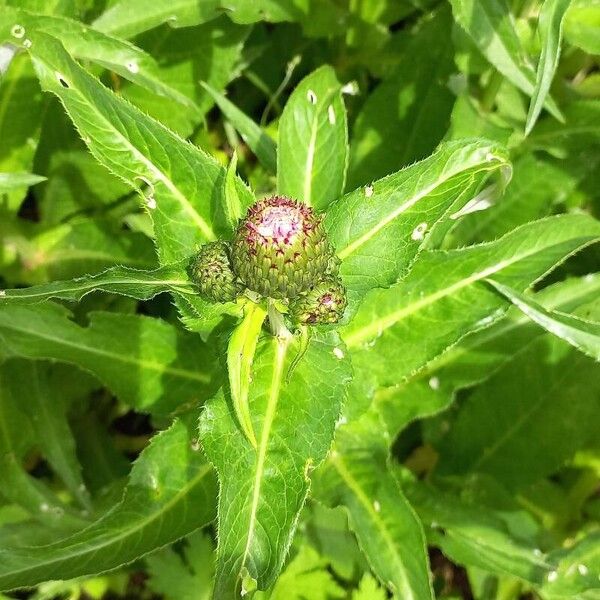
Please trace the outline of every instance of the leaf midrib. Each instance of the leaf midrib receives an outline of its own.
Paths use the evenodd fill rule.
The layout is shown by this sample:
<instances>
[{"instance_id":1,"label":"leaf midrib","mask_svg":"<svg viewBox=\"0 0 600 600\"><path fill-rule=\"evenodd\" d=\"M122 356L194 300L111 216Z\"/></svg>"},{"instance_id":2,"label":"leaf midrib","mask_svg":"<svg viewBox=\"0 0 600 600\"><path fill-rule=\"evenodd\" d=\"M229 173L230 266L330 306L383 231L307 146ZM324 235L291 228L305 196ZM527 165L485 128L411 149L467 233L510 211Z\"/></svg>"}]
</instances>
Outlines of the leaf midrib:
<instances>
[{"instance_id":1,"label":"leaf midrib","mask_svg":"<svg viewBox=\"0 0 600 600\"><path fill-rule=\"evenodd\" d=\"M406 567L395 547L394 541L390 535L386 525L374 508L372 502L363 490L358 481L352 475L344 463L343 459L339 454L331 453L330 460L348 487L365 509L380 533L381 537L385 542L389 549L393 557L394 563L397 565L398 573L406 573ZM407 589L411 591L411 597L403 597L407 600L413 598L409 583L405 581L406 589L402 590L405 594ZM400 590L395 591L400 593Z\"/></svg>"},{"instance_id":2,"label":"leaf midrib","mask_svg":"<svg viewBox=\"0 0 600 600\"><path fill-rule=\"evenodd\" d=\"M509 259L501 261L434 293L424 297L411 304L389 314L382 318L374 320L364 327L343 338L349 348L356 347L374 337L379 337L379 335L402 319L462 289L522 260L539 253L544 250L548 250L551 246L547 246L541 249L536 249L522 254L518 254Z\"/></svg>"},{"instance_id":3,"label":"leaf midrib","mask_svg":"<svg viewBox=\"0 0 600 600\"><path fill-rule=\"evenodd\" d=\"M108 358L127 364L137 365L143 368L165 374L173 375L182 379L188 379L204 383L210 383L210 376L202 373L189 371L141 359L137 360L121 354L116 354L96 347L86 346L61 338L45 335L38 331L16 326L12 324L3 322L0 327L18 332L27 334L65 346L73 348L92 355L94 354Z\"/></svg>"},{"instance_id":4,"label":"leaf midrib","mask_svg":"<svg viewBox=\"0 0 600 600\"><path fill-rule=\"evenodd\" d=\"M486 161L475 162L466 169L452 169L439 178L432 184L410 198L381 220L376 223L373 227L351 243L336 253L342 261L352 254L359 248L366 243L401 214L413 207L418 202L430 194L456 176L470 171L481 170L491 170L496 168L506 161L495 155L494 160L499 162Z\"/></svg>"}]
</instances>

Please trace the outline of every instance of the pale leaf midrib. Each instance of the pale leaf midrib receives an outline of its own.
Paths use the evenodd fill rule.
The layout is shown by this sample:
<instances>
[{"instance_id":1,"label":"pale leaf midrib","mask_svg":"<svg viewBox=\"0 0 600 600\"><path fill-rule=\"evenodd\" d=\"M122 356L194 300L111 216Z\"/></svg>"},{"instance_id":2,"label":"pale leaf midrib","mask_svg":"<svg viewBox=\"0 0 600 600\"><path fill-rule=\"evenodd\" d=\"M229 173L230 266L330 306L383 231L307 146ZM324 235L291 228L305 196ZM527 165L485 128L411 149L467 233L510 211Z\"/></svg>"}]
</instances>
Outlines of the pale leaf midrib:
<instances>
[{"instance_id":1,"label":"pale leaf midrib","mask_svg":"<svg viewBox=\"0 0 600 600\"><path fill-rule=\"evenodd\" d=\"M413 207L418 202L455 177L468 171L475 170L479 167L484 167L480 170L492 170L504 162L501 158L498 163L492 166L488 161L484 162L475 162L466 169L454 169L445 173L434 182L413 196L403 203L381 220L376 223L373 227L351 243L337 252L339 258L343 260L352 254L359 248L366 243L401 214Z\"/></svg>"},{"instance_id":2,"label":"pale leaf midrib","mask_svg":"<svg viewBox=\"0 0 600 600\"><path fill-rule=\"evenodd\" d=\"M484 269L449 286L422 298L382 318L374 320L364 327L343 338L348 347L355 347L373 337L378 337L384 331L402 319L462 289L522 260L548 249L552 245L518 254L509 259L498 262Z\"/></svg>"},{"instance_id":3,"label":"pale leaf midrib","mask_svg":"<svg viewBox=\"0 0 600 600\"><path fill-rule=\"evenodd\" d=\"M261 487L271 427L273 423L281 389L283 369L290 340L277 338L276 342L277 346L269 396L263 426L260 435L260 441L258 450L249 519L246 543L239 571L245 567L250 553L256 527L258 506L260 499Z\"/></svg>"},{"instance_id":4,"label":"pale leaf midrib","mask_svg":"<svg viewBox=\"0 0 600 600\"><path fill-rule=\"evenodd\" d=\"M93 103L89 102L81 91L77 88L73 88L83 100L84 105L89 107L104 124L107 130L111 132L121 140L122 145L130 151L158 180L162 182L165 186L178 201L184 210L191 218L206 238L210 241L215 239L215 235L213 230L199 214L185 195L179 189L170 178L149 159L124 135L101 113ZM64 104L68 112L70 112L62 96L57 94ZM48 69L48 63L38 56L36 56L37 60L42 60ZM182 144L186 143L181 139Z\"/></svg>"},{"instance_id":5,"label":"pale leaf midrib","mask_svg":"<svg viewBox=\"0 0 600 600\"><path fill-rule=\"evenodd\" d=\"M4 322L0 324L0 329L3 328L30 335L61 345L73 348L92 355L94 354L127 364L139 366L143 368L161 373L172 375L183 379L187 379L206 383L210 382L210 376L202 373L189 371L164 365L146 360L131 358L122 354L117 354L95 347L87 346L75 343L75 342L43 334L36 330L32 330Z\"/></svg>"},{"instance_id":6,"label":"pale leaf midrib","mask_svg":"<svg viewBox=\"0 0 600 600\"><path fill-rule=\"evenodd\" d=\"M397 565L398 573L406 573L406 567L396 549L394 541L390 535L387 526L382 520L380 516L375 510L372 502L365 493L359 483L352 475L345 465L343 460L339 454L335 455L331 454L330 459L336 469L349 488L363 506L371 519L375 524L381 536L394 558L394 563ZM406 585L410 590L410 584L403 576ZM406 600L410 600L410 597L402 597ZM411 598L415 598L414 597L411 589ZM402 590L396 590L397 593ZM406 592L406 590L401 591Z\"/></svg>"}]
</instances>

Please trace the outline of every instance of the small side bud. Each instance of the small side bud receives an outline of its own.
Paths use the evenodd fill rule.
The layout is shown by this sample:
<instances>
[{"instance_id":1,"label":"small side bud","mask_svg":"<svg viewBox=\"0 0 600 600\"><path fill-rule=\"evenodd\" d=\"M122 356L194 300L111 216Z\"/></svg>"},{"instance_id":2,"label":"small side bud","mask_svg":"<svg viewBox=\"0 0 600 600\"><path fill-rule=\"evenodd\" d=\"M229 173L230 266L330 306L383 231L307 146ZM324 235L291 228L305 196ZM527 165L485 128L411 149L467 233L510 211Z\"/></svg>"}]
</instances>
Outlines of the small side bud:
<instances>
[{"instance_id":1,"label":"small side bud","mask_svg":"<svg viewBox=\"0 0 600 600\"><path fill-rule=\"evenodd\" d=\"M217 241L203 245L190 265L190 276L192 280L198 287L201 295L209 301L222 303L233 301L243 292L244 288L231 269L229 247L227 242Z\"/></svg>"},{"instance_id":2,"label":"small side bud","mask_svg":"<svg viewBox=\"0 0 600 600\"><path fill-rule=\"evenodd\" d=\"M306 293L296 298L290 305L290 315L300 324L332 324L338 322L342 317L347 304L345 288L340 280L335 277L326 277Z\"/></svg>"}]
</instances>

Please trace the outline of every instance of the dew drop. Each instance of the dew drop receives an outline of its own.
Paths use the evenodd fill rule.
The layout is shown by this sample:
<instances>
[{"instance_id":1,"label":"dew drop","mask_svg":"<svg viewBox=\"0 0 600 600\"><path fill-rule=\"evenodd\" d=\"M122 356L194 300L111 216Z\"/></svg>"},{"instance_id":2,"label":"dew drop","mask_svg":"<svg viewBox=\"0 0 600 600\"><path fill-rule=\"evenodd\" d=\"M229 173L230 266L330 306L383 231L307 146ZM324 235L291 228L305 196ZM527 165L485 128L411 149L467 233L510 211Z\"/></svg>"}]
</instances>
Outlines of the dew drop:
<instances>
[{"instance_id":1,"label":"dew drop","mask_svg":"<svg viewBox=\"0 0 600 600\"><path fill-rule=\"evenodd\" d=\"M547 580L550 582L552 582L556 581L558 577L558 572L555 570L553 570L549 572L547 576Z\"/></svg>"},{"instance_id":2,"label":"dew drop","mask_svg":"<svg viewBox=\"0 0 600 600\"><path fill-rule=\"evenodd\" d=\"M533 551L533 554L537 557L541 557L543 554L541 550L537 548L536 547Z\"/></svg>"},{"instance_id":3,"label":"dew drop","mask_svg":"<svg viewBox=\"0 0 600 600\"><path fill-rule=\"evenodd\" d=\"M330 123L330 124L334 125L336 122L336 118L335 111L332 104L328 108L328 119Z\"/></svg>"},{"instance_id":4,"label":"dew drop","mask_svg":"<svg viewBox=\"0 0 600 600\"><path fill-rule=\"evenodd\" d=\"M428 224L426 222L422 222L416 226L411 235L411 239L415 241L419 241L424 239L425 234L428 228Z\"/></svg>"},{"instance_id":5,"label":"dew drop","mask_svg":"<svg viewBox=\"0 0 600 600\"><path fill-rule=\"evenodd\" d=\"M5 297L6 295L6 291L4 290L0 290L0 297Z\"/></svg>"},{"instance_id":6,"label":"dew drop","mask_svg":"<svg viewBox=\"0 0 600 600\"><path fill-rule=\"evenodd\" d=\"M372 185L369 185L364 188L364 193L367 198L369 198L373 195L374 191L374 189Z\"/></svg>"},{"instance_id":7,"label":"dew drop","mask_svg":"<svg viewBox=\"0 0 600 600\"><path fill-rule=\"evenodd\" d=\"M15 24L11 29L11 35L16 38L19 39L23 38L25 34L25 29L22 25L18 24Z\"/></svg>"},{"instance_id":8,"label":"dew drop","mask_svg":"<svg viewBox=\"0 0 600 600\"><path fill-rule=\"evenodd\" d=\"M333 350L333 353L336 358L340 360L344 358L344 353L341 348L337 347L336 346Z\"/></svg>"},{"instance_id":9,"label":"dew drop","mask_svg":"<svg viewBox=\"0 0 600 600\"><path fill-rule=\"evenodd\" d=\"M198 439L197 438L193 438L191 441L191 447L192 451L199 451L200 447L200 443Z\"/></svg>"},{"instance_id":10,"label":"dew drop","mask_svg":"<svg viewBox=\"0 0 600 600\"><path fill-rule=\"evenodd\" d=\"M50 508L49 504L45 503L41 503L43 504L40 504L39 508L41 512L48 512Z\"/></svg>"},{"instance_id":11,"label":"dew drop","mask_svg":"<svg viewBox=\"0 0 600 600\"><path fill-rule=\"evenodd\" d=\"M587 575L589 571L588 572L588 568L585 565L581 564L579 564L577 568L579 573L583 576Z\"/></svg>"},{"instance_id":12,"label":"dew drop","mask_svg":"<svg viewBox=\"0 0 600 600\"><path fill-rule=\"evenodd\" d=\"M139 67L138 63L134 60L132 60L127 62L125 66L126 66L127 70L133 74L137 74L139 71Z\"/></svg>"},{"instance_id":13,"label":"dew drop","mask_svg":"<svg viewBox=\"0 0 600 600\"><path fill-rule=\"evenodd\" d=\"M375 512L379 513L381 509L381 505L380 504L376 499L373 503L373 507L375 511Z\"/></svg>"},{"instance_id":14,"label":"dew drop","mask_svg":"<svg viewBox=\"0 0 600 600\"><path fill-rule=\"evenodd\" d=\"M25 39L23 42L23 47L27 49L31 48L32 46L32 41L29 39Z\"/></svg>"},{"instance_id":15,"label":"dew drop","mask_svg":"<svg viewBox=\"0 0 600 600\"><path fill-rule=\"evenodd\" d=\"M152 196L146 198L146 204L149 209L152 210L156 209L157 205L157 203L154 197Z\"/></svg>"},{"instance_id":16,"label":"dew drop","mask_svg":"<svg viewBox=\"0 0 600 600\"><path fill-rule=\"evenodd\" d=\"M440 387L440 381L438 377L434 376L430 378L428 383L430 388L435 391L439 389Z\"/></svg>"},{"instance_id":17,"label":"dew drop","mask_svg":"<svg viewBox=\"0 0 600 600\"><path fill-rule=\"evenodd\" d=\"M316 105L317 101L317 97L315 93L312 89L309 89L307 93L307 98L310 103L314 105Z\"/></svg>"},{"instance_id":18,"label":"dew drop","mask_svg":"<svg viewBox=\"0 0 600 600\"><path fill-rule=\"evenodd\" d=\"M359 87L357 82L355 81L351 81L342 86L341 90L342 94L351 95L357 95L359 92Z\"/></svg>"}]
</instances>

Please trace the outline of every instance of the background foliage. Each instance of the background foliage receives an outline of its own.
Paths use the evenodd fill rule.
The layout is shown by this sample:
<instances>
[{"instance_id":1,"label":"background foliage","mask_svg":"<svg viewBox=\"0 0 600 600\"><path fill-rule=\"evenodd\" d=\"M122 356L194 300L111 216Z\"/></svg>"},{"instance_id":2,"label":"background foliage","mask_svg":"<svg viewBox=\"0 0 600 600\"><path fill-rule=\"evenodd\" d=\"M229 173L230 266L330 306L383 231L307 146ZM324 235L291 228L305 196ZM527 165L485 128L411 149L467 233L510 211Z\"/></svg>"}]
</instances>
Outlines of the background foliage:
<instances>
[{"instance_id":1,"label":"background foliage","mask_svg":"<svg viewBox=\"0 0 600 600\"><path fill-rule=\"evenodd\" d=\"M249 594L258 599L600 599L600 266L600 1L584 0L0 0L0 590L1 598L104 598L227 599ZM299 198L325 213L325 225L340 258L350 306L341 327L314 330L307 351L296 361L301 342L262 334L246 388L257 449L244 436L232 411L226 364L227 341L242 312L239 304L211 305L198 297L185 268L200 243L230 237L236 221L256 198L278 192Z\"/></svg>"}]
</instances>

